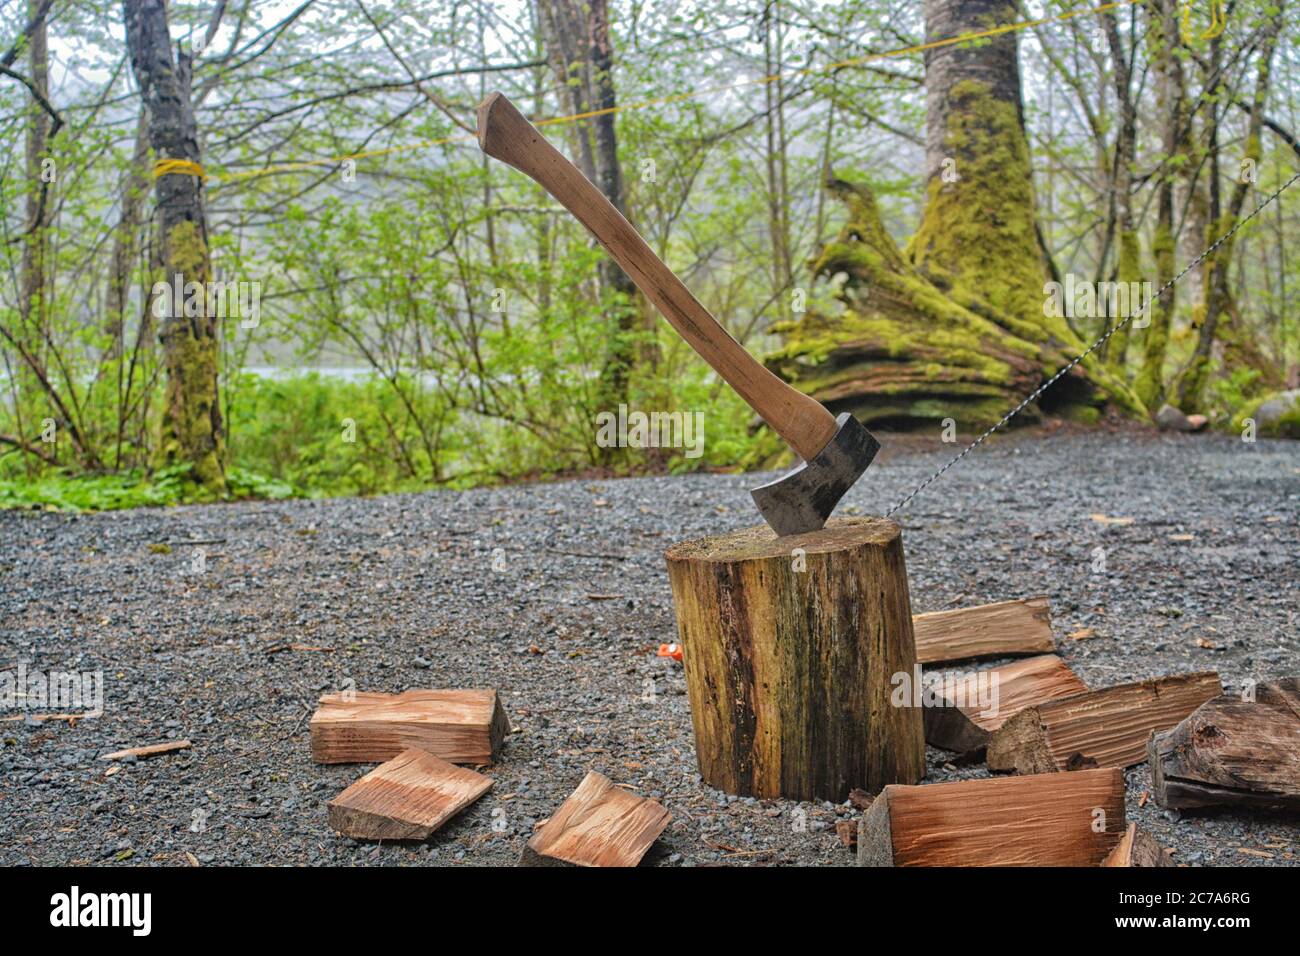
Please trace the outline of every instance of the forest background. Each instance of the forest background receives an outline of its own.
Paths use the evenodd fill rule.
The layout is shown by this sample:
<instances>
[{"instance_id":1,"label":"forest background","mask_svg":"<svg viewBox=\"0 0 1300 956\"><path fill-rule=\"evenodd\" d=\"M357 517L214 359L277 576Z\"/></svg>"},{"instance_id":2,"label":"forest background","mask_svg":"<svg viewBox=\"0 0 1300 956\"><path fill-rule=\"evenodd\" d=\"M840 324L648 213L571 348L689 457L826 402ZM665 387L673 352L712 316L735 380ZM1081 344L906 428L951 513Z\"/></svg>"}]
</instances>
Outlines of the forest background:
<instances>
[{"instance_id":1,"label":"forest background","mask_svg":"<svg viewBox=\"0 0 1300 956\"><path fill-rule=\"evenodd\" d=\"M103 508L229 497L362 494L512 481L567 474L762 467L780 462L784 447L676 336L574 220L531 181L482 155L473 140L474 106L493 89L508 94L585 171L736 338L799 388L879 429L951 433L986 428L1152 293L1166 290L1022 416L1147 421L1166 405L1244 433L1300 438L1300 327L1293 306L1300 280L1300 223L1289 195L1250 215L1300 169L1295 13L1280 2L1008 2L1004 0L771 0L764 2L598 0L0 1L0 506ZM701 414L703 448L606 447L597 423L620 409ZM1165 288L1216 241L1213 253Z\"/></svg>"}]
</instances>

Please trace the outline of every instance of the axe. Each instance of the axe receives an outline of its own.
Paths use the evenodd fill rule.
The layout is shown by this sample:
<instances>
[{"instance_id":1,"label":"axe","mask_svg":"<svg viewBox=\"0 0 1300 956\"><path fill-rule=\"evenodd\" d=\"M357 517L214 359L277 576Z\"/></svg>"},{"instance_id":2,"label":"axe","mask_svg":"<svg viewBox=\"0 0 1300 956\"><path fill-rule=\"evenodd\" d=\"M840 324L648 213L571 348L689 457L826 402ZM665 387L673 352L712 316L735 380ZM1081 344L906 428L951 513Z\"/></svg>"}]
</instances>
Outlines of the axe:
<instances>
[{"instance_id":1,"label":"axe","mask_svg":"<svg viewBox=\"0 0 1300 956\"><path fill-rule=\"evenodd\" d=\"M482 152L519 170L538 183L581 222L684 339L803 460L793 471L750 492L761 514L779 536L820 530L841 498L869 466L880 443L848 412L834 417L823 405L780 380L737 343L652 250L614 205L500 93L492 93L477 108L477 136Z\"/></svg>"}]
</instances>

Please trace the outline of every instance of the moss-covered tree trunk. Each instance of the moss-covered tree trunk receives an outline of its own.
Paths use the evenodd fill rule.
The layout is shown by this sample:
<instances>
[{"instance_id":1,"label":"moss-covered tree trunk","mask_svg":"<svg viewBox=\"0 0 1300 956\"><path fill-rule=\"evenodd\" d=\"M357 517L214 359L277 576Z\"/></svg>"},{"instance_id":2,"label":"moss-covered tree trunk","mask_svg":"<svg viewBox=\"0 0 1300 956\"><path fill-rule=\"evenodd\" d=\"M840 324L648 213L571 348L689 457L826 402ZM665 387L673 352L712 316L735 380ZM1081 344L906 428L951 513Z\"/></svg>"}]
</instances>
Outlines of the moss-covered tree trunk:
<instances>
[{"instance_id":1,"label":"moss-covered tree trunk","mask_svg":"<svg viewBox=\"0 0 1300 956\"><path fill-rule=\"evenodd\" d=\"M779 327L787 343L770 361L775 368L836 411L852 411L865 421L906 426L951 417L970 427L990 424L1085 347L1062 318L1045 310L1047 269L1037 235L1029 151L1023 123L1016 33L973 42L927 50L926 202L920 226L905 250L899 249L884 228L870 190L838 181L829 185L849 206L849 222L814 262L817 275L837 281L843 310L834 315L810 314ZM1091 358L1043 395L1042 405L1067 414L1079 412L1092 416L1108 398L1133 411L1140 407L1131 390ZM1014 21L1016 8L1005 0L925 0L926 40L930 42Z\"/></svg>"},{"instance_id":2,"label":"moss-covered tree trunk","mask_svg":"<svg viewBox=\"0 0 1300 956\"><path fill-rule=\"evenodd\" d=\"M190 479L210 493L225 492L225 442L218 388L219 348L217 316L208 314L206 288L212 276L201 177L181 172L157 176L155 193L160 222L165 281L174 288L161 331L167 380L158 457L163 466L191 464ZM158 160L182 160L197 164L200 158L196 128L187 85L188 63L183 55L174 62L164 0L124 0L124 18L131 63L148 115L148 138Z\"/></svg>"}]
</instances>

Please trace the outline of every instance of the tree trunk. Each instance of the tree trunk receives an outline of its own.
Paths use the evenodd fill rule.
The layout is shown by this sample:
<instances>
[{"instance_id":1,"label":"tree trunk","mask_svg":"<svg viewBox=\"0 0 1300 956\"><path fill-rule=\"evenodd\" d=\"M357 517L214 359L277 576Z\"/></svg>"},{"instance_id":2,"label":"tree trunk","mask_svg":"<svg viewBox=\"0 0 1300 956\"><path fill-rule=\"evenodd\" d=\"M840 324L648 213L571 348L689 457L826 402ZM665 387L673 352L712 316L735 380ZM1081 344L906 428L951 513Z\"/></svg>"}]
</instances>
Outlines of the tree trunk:
<instances>
[{"instance_id":1,"label":"tree trunk","mask_svg":"<svg viewBox=\"0 0 1300 956\"><path fill-rule=\"evenodd\" d=\"M43 364L41 345L45 323L45 257L48 246L47 225L50 187L42 182L42 160L46 158L50 121L48 115L33 98L26 130L26 188L24 226L29 231L23 241L19 281L19 327L17 331L33 360ZM28 60L31 83L48 99L48 53L46 12L39 0L29 0ZM18 395L15 406L19 431L23 431L24 396L40 394L42 375L31 368L21 368L14 377ZM29 475L36 463L30 453L25 459ZM57 442L49 451L57 460Z\"/></svg>"},{"instance_id":2,"label":"tree trunk","mask_svg":"<svg viewBox=\"0 0 1300 956\"><path fill-rule=\"evenodd\" d=\"M207 314L205 289L212 276L201 178L190 174L172 173L156 177L155 196L160 218L164 275L175 296L185 301L178 314L173 301L169 303L161 332L167 381L158 459L163 466L190 464L190 479L209 493L225 492L225 440L218 389L219 326L217 317ZM188 92L188 59L183 53L173 60L165 0L124 0L124 21L133 71L148 113L149 142L158 160L200 161L197 131Z\"/></svg>"},{"instance_id":3,"label":"tree trunk","mask_svg":"<svg viewBox=\"0 0 1300 956\"><path fill-rule=\"evenodd\" d=\"M624 216L628 217L621 165L618 158L615 122L616 95L612 77L613 59L607 0L537 0L539 17L550 58L562 91L562 100L573 115L601 110L600 114L574 124L578 166ZM602 389L600 407L608 409L628 401L628 388L637 350L636 336L641 312L637 287L618 265L606 256L599 265L600 287L609 300L613 328L610 347L601 373Z\"/></svg>"},{"instance_id":4,"label":"tree trunk","mask_svg":"<svg viewBox=\"0 0 1300 956\"><path fill-rule=\"evenodd\" d=\"M1177 5L1173 0L1156 0L1156 7L1147 11L1152 21L1153 65L1156 76L1156 97L1157 113L1164 118L1161 134L1163 155L1166 159L1166 168L1161 172L1157 195L1157 221L1152 246L1156 267L1157 289L1169 285L1175 275L1174 186L1178 167L1171 161L1184 145L1181 138L1185 107L1185 90L1181 58L1173 50L1178 40ZM1145 408L1154 413L1163 403L1165 390L1163 372L1173 313L1176 305L1176 289L1170 285L1151 309L1150 323L1144 332L1142 344L1142 362L1135 382L1134 389Z\"/></svg>"},{"instance_id":5,"label":"tree trunk","mask_svg":"<svg viewBox=\"0 0 1300 956\"><path fill-rule=\"evenodd\" d=\"M1179 383L1177 405L1187 413L1201 411L1204 388L1210 374L1213 354L1221 320L1225 315L1235 320L1231 336L1225 333L1224 340L1232 338L1238 346L1238 353L1244 353L1245 338L1229 285L1228 275L1235 246L1235 236L1227 236L1239 223L1251 185L1245 177L1238 176L1226 211L1222 211L1218 199L1218 110L1227 106L1213 103L1208 129L1212 154L1211 173L1212 201L1210 231L1205 238L1207 247L1223 238L1222 244L1208 257L1205 266L1205 304L1193 356ZM1263 25L1264 34L1260 47L1256 82L1249 118L1244 157L1257 165L1260 161L1263 112L1270 84L1272 60L1281 24L1281 4ZM1218 61L1218 42L1216 38L1214 64ZM1275 379L1265 385L1276 385ZM1261 357L1259 363L1266 366Z\"/></svg>"},{"instance_id":6,"label":"tree trunk","mask_svg":"<svg viewBox=\"0 0 1300 956\"><path fill-rule=\"evenodd\" d=\"M851 411L866 422L912 425L950 417L967 426L987 426L1085 348L1062 316L1047 314L1046 264L1038 240L1028 145L1023 124L1016 33L926 51L926 205L919 228L905 251L898 249L884 228L869 190L838 181L829 186L849 204L849 223L814 264L814 274L843 282L837 294L846 308L834 317L811 313L779 327L787 342L769 364L836 412ZM1133 411L1140 407L1133 393L1093 356L1041 397L1042 407L1092 418L1106 397ZM1015 8L1003 0L925 0L927 42L1013 21Z\"/></svg>"},{"instance_id":7,"label":"tree trunk","mask_svg":"<svg viewBox=\"0 0 1300 956\"><path fill-rule=\"evenodd\" d=\"M29 342L40 342L45 321L45 257L48 245L46 230L49 212L48 189L42 190L42 162L45 158L51 119L37 102L33 101L27 126L26 149L27 188L25 225L29 232L23 244L21 270L19 311ZM34 22L28 40L28 57L31 83L48 99L48 39L47 22L39 0L29 0L28 8Z\"/></svg>"},{"instance_id":8,"label":"tree trunk","mask_svg":"<svg viewBox=\"0 0 1300 956\"><path fill-rule=\"evenodd\" d=\"M784 70L782 32L775 0L771 0L764 9L762 21L765 75L778 77L772 82L764 84L765 102L766 162L769 229L772 254L772 289L775 302L781 303L792 284L792 274L790 242L787 147L784 117L784 85L781 77ZM786 310L779 307L778 315L786 314Z\"/></svg>"},{"instance_id":9,"label":"tree trunk","mask_svg":"<svg viewBox=\"0 0 1300 956\"><path fill-rule=\"evenodd\" d=\"M113 243L107 288L105 332L112 338L110 357L117 359L122 355L126 308L129 300L133 267L139 250L140 214L142 204L148 185L145 175L149 149L147 114L142 110L138 121L133 152L129 167L122 175L119 186L119 220L113 234Z\"/></svg>"},{"instance_id":10,"label":"tree trunk","mask_svg":"<svg viewBox=\"0 0 1300 956\"><path fill-rule=\"evenodd\" d=\"M1132 88L1131 66L1122 42L1115 13L1112 9L1100 15L1114 66L1113 80L1120 116L1115 147L1113 186L1119 235L1119 247L1116 280L1122 284L1141 282L1141 252L1133 211L1133 174L1136 161L1137 113ZM1104 353L1121 377L1125 377L1131 324L1116 332L1111 338L1108 350ZM1124 316L1110 316L1110 323L1121 320Z\"/></svg>"}]
</instances>

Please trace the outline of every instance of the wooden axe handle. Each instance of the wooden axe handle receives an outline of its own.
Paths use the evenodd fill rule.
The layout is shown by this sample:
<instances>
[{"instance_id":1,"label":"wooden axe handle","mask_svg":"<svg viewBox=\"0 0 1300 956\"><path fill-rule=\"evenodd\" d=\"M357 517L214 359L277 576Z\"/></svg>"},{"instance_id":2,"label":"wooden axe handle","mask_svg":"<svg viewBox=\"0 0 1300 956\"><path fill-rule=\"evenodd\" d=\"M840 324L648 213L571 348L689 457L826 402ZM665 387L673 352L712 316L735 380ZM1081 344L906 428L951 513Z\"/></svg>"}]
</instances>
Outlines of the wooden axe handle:
<instances>
[{"instance_id":1,"label":"wooden axe handle","mask_svg":"<svg viewBox=\"0 0 1300 956\"><path fill-rule=\"evenodd\" d=\"M585 226L690 346L806 461L817 456L838 431L835 419L819 402L787 385L752 357L697 300L684 284L655 254L628 221L588 179L554 147L501 93L492 93L477 108L477 135L482 152L519 170L537 182Z\"/></svg>"}]
</instances>

